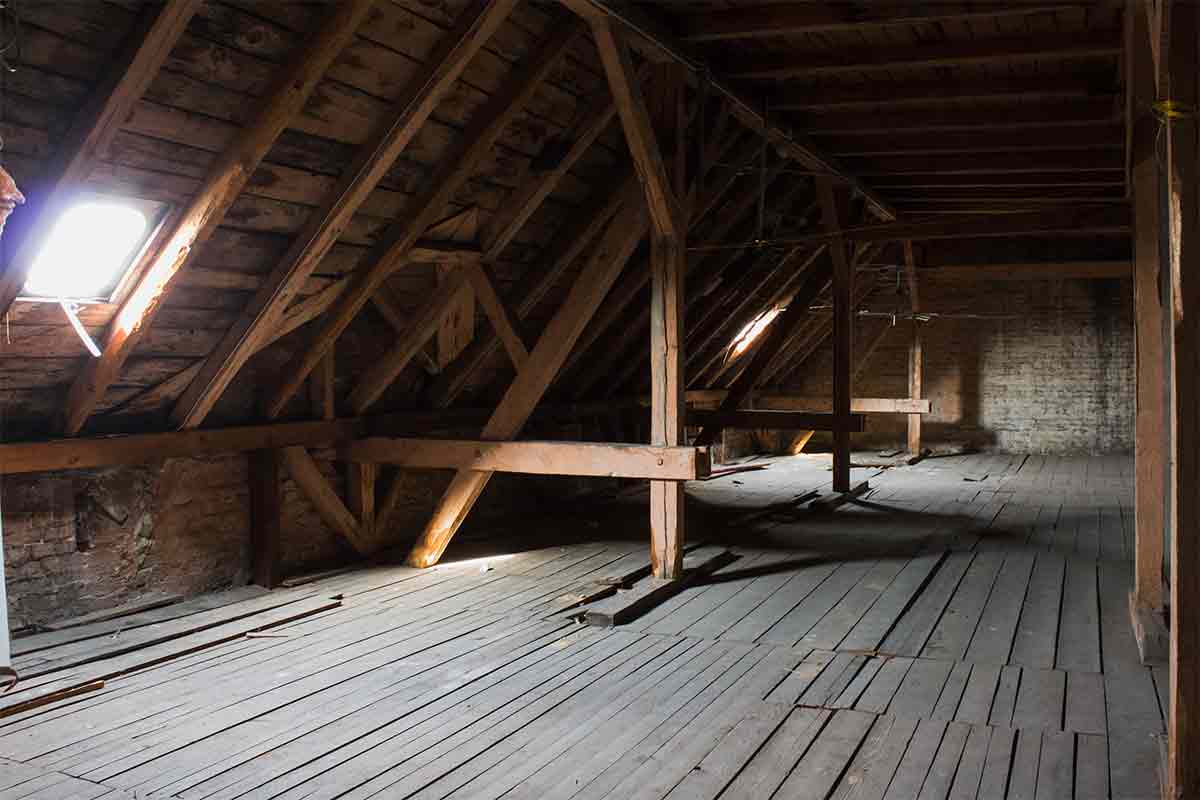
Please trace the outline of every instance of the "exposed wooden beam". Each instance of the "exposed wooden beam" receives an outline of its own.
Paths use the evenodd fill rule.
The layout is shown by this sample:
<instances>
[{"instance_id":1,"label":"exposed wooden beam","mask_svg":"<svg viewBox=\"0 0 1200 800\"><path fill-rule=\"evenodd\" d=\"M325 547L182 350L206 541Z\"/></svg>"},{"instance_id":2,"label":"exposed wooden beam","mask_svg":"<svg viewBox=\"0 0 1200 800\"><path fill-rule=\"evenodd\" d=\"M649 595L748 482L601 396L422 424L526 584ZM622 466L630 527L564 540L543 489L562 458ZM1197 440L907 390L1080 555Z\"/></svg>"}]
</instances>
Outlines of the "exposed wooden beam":
<instances>
[{"instance_id":1,"label":"exposed wooden beam","mask_svg":"<svg viewBox=\"0 0 1200 800\"><path fill-rule=\"evenodd\" d=\"M1134 518L1135 522L1134 582L1130 598L1135 637L1144 663L1162 663L1168 658L1169 642L1166 630L1163 564L1168 519L1169 477L1169 440L1172 422L1169 399L1164 389L1170 364L1170 340L1171 325L1169 281L1163 281L1165 260L1161 245L1164 210L1162 206L1162 173L1159 162L1160 125L1149 107L1156 95L1152 56L1147 37L1145 15L1132 3L1129 12L1132 66L1129 71L1130 91L1136 100L1130 112L1137 114L1130 131L1132 139L1132 200L1134 223L1132 276L1134 300L1135 367Z\"/></svg>"},{"instance_id":2,"label":"exposed wooden beam","mask_svg":"<svg viewBox=\"0 0 1200 800\"><path fill-rule=\"evenodd\" d=\"M828 248L833 263L832 284L833 319L833 415L839 417L849 416L852 391L854 273L845 243L840 234L846 219L845 200L837 195L832 181L820 176L815 183L822 211L822 224L826 231L834 234ZM833 492L846 492L850 490L850 441L848 429L840 427L833 430Z\"/></svg>"},{"instance_id":3,"label":"exposed wooden beam","mask_svg":"<svg viewBox=\"0 0 1200 800\"><path fill-rule=\"evenodd\" d=\"M324 258L354 215L420 130L438 104L454 86L465 67L507 17L516 0L476 1L466 8L394 105L394 114L379 125L370 140L357 150L354 158L320 206L310 214L303 230L294 238L288 250L261 285L253 299L208 358L171 413L173 422L185 428L198 426L251 355L259 349L320 261Z\"/></svg>"},{"instance_id":4,"label":"exposed wooden beam","mask_svg":"<svg viewBox=\"0 0 1200 800\"><path fill-rule=\"evenodd\" d=\"M574 20L559 20L532 51L528 62L518 67L484 106L475 113L458 143L451 148L428 181L426 188L413 202L413 213L391 225L368 257L369 266L355 272L353 283L325 315L308 346L296 355L284 370L277 390L268 401L265 411L270 418L277 417L305 377L366 303L373 292L396 268L407 260L411 248L443 211L446 204L489 154L501 133L523 108L568 49L578 30ZM515 0L492 0L492 5L510 8Z\"/></svg>"},{"instance_id":5,"label":"exposed wooden beam","mask_svg":"<svg viewBox=\"0 0 1200 800\"><path fill-rule=\"evenodd\" d=\"M918 271L923 280L933 280L942 282L987 280L992 281L1016 281L1073 279L1094 280L1124 279L1132 277L1133 269L1129 261L1108 261L1082 262L1064 262L963 265L924 267Z\"/></svg>"},{"instance_id":6,"label":"exposed wooden beam","mask_svg":"<svg viewBox=\"0 0 1200 800\"><path fill-rule=\"evenodd\" d=\"M516 326L516 315L499 295L495 288L495 282L488 268L481 262L462 267L466 279L474 290L475 296L492 325L497 336L501 341L514 366L519 369L528 357L528 348Z\"/></svg>"},{"instance_id":7,"label":"exposed wooden beam","mask_svg":"<svg viewBox=\"0 0 1200 800\"><path fill-rule=\"evenodd\" d=\"M346 464L345 472L347 507L357 520L359 530L363 532L364 539L375 539L376 507L376 490L377 464L351 460Z\"/></svg>"},{"instance_id":8,"label":"exposed wooden beam","mask_svg":"<svg viewBox=\"0 0 1200 800\"><path fill-rule=\"evenodd\" d=\"M179 216L146 271L139 278L110 325L101 358L88 360L68 392L61 429L69 435L78 433L111 384L118 378L122 367L154 320L174 277L211 234L279 135L306 103L313 90L371 9L372 0L354 0L332 6L326 20L277 72L274 85L262 99L253 118L212 165L202 187Z\"/></svg>"},{"instance_id":9,"label":"exposed wooden beam","mask_svg":"<svg viewBox=\"0 0 1200 800\"><path fill-rule=\"evenodd\" d=\"M251 574L254 583L267 588L274 588L281 579L282 524L281 477L281 459L279 450L260 450L251 452L248 460L251 536Z\"/></svg>"},{"instance_id":10,"label":"exposed wooden beam","mask_svg":"<svg viewBox=\"0 0 1200 800\"><path fill-rule=\"evenodd\" d=\"M1124 131L1118 123L1075 125L1060 125L1048 120L1043 128L1016 130L994 127L956 131L940 130L936 136L930 136L928 131L888 130L886 123L869 132L836 134L830 148L839 158L861 158L974 153L1001 153L1024 152L1122 150L1124 145Z\"/></svg>"},{"instance_id":11,"label":"exposed wooden beam","mask_svg":"<svg viewBox=\"0 0 1200 800\"><path fill-rule=\"evenodd\" d=\"M914 319L911 323L911 339L909 345L908 386L910 398L918 398L922 395L923 365L922 339L920 323ZM907 416L907 442L908 452L915 457L921 453L921 414L914 413Z\"/></svg>"},{"instance_id":12,"label":"exposed wooden beam","mask_svg":"<svg viewBox=\"0 0 1200 800\"><path fill-rule=\"evenodd\" d=\"M87 438L64 439L38 442L0 444L0 475L138 464L176 457L199 457L216 454L281 448L294 445L312 447L327 446L358 437L365 429L363 421L351 419L315 422L284 423L216 429Z\"/></svg>"},{"instance_id":13,"label":"exposed wooden beam","mask_svg":"<svg viewBox=\"0 0 1200 800\"><path fill-rule=\"evenodd\" d=\"M855 31L873 27L971 21L1002 17L1048 14L1074 9L1089 8L1094 4L1061 2L974 5L969 2L873 2L859 7L843 3L784 3L705 12L685 16L681 24L683 39L690 41L713 41Z\"/></svg>"},{"instance_id":14,"label":"exposed wooden beam","mask_svg":"<svg viewBox=\"0 0 1200 800\"><path fill-rule=\"evenodd\" d=\"M1034 137L1047 128L1076 128L1085 129L1121 124L1121 107L1116 96L1063 102L1030 103L1016 108L993 108L989 106L966 108L953 107L897 112L882 115L877 112L836 112L806 115L804 119L811 135L821 137L886 137L891 134L915 134L932 131L973 133L985 136L990 133L1008 133L1019 141L1023 134Z\"/></svg>"},{"instance_id":15,"label":"exposed wooden beam","mask_svg":"<svg viewBox=\"0 0 1200 800\"><path fill-rule=\"evenodd\" d=\"M810 430L857 432L863 431L863 417L856 414L848 414L843 417L833 413L810 412L778 410L754 409L719 410L693 409L687 413L689 424L724 428L747 429Z\"/></svg>"},{"instance_id":16,"label":"exposed wooden beam","mask_svg":"<svg viewBox=\"0 0 1200 800\"><path fill-rule=\"evenodd\" d=\"M325 357L309 379L310 404L313 416L320 419L331 420L336 417L335 378L335 353L331 350Z\"/></svg>"},{"instance_id":17,"label":"exposed wooden beam","mask_svg":"<svg viewBox=\"0 0 1200 800\"><path fill-rule=\"evenodd\" d=\"M1052 82L1042 78L989 78L985 79L906 82L896 85L839 86L837 91L794 88L783 88L772 96L771 108L780 111L798 111L823 112L881 107L893 108L949 105L963 101L999 103L1075 98L1106 97L1115 102L1118 91L1110 75L1105 72L1093 75L1057 76Z\"/></svg>"},{"instance_id":18,"label":"exposed wooden beam","mask_svg":"<svg viewBox=\"0 0 1200 800\"><path fill-rule=\"evenodd\" d=\"M368 555L374 548L367 532L363 531L354 515L347 507L322 473L310 454L301 446L283 448L281 452L282 460L293 480L305 495L324 522L351 545L359 554Z\"/></svg>"},{"instance_id":19,"label":"exposed wooden beam","mask_svg":"<svg viewBox=\"0 0 1200 800\"><path fill-rule=\"evenodd\" d=\"M1050 235L1083 236L1099 234L1129 234L1131 230L1131 214L1127 204L1115 204L1106 206L1060 209L1035 212L986 214L971 216L926 218L894 223L849 227L838 233L828 232L788 238L787 244L816 244L840 237L859 242L883 242L905 240L1006 237L1029 235Z\"/></svg>"},{"instance_id":20,"label":"exposed wooden beam","mask_svg":"<svg viewBox=\"0 0 1200 800\"><path fill-rule=\"evenodd\" d=\"M1164 798L1200 798L1200 276L1200 178L1198 174L1200 123L1195 112L1200 105L1200 10L1195 3L1159 0L1166 40L1160 59L1168 65L1165 83L1158 95L1184 111L1165 126L1167 178L1168 279L1172 287L1171 319L1174 345L1173 376L1175 431L1170 443L1173 451L1175 512L1168 535L1172 548L1170 563L1170 701L1167 777Z\"/></svg>"},{"instance_id":21,"label":"exposed wooden beam","mask_svg":"<svg viewBox=\"0 0 1200 800\"><path fill-rule=\"evenodd\" d=\"M42 169L37 192L29 191L29 224L9 225L9 240L19 235L19 245L7 251L13 254L0 269L0 316L6 315L12 303L22 292L30 269L45 237L76 191L82 187L98 160L105 156L113 139L158 72L203 0L166 0L133 35L138 39L115 60L101 84L89 93L89 100L75 116L69 129L56 144L56 156Z\"/></svg>"},{"instance_id":22,"label":"exposed wooden beam","mask_svg":"<svg viewBox=\"0 0 1200 800\"><path fill-rule=\"evenodd\" d=\"M1082 182L1105 173L1123 174L1123 159L1118 152L1063 151L1059 152L1035 152L997 153L986 157L970 154L881 156L868 158L856 158L849 161L859 173L872 179L896 176L929 175L949 176L954 175L968 176L972 175L989 176L1025 173L1075 173L1078 180ZM987 185L982 177L977 185Z\"/></svg>"},{"instance_id":23,"label":"exposed wooden beam","mask_svg":"<svg viewBox=\"0 0 1200 800\"><path fill-rule=\"evenodd\" d=\"M795 411L823 412L832 406L829 397L805 396L774 392L755 391L747 398L747 402L752 404L754 410ZM929 399L913 398L856 398L851 400L851 412L857 414L897 413L902 414L931 414L931 403ZM686 397L688 404L717 406L728 396L728 390L720 389L688 390Z\"/></svg>"},{"instance_id":24,"label":"exposed wooden beam","mask_svg":"<svg viewBox=\"0 0 1200 800\"><path fill-rule=\"evenodd\" d=\"M1121 53L1120 37L1114 33L1101 33L985 39L926 45L916 49L908 46L891 48L877 47L866 50L829 50L817 55L785 55L743 59L732 73L732 77L744 79L777 79L806 78L856 73L955 66L1000 64L1034 60L1057 61L1114 57Z\"/></svg>"},{"instance_id":25,"label":"exposed wooden beam","mask_svg":"<svg viewBox=\"0 0 1200 800\"><path fill-rule=\"evenodd\" d=\"M645 213L640 187L635 183L627 188L627 198L620 213L615 217L558 311L547 326L525 365L518 373L481 433L481 438L488 440L513 439L520 431L561 367L567 356L640 240L640 236L631 235L630 230L640 230L640 219ZM460 471L455 476L409 557L409 564L424 567L436 564L488 482L492 473L475 471Z\"/></svg>"},{"instance_id":26,"label":"exposed wooden beam","mask_svg":"<svg viewBox=\"0 0 1200 800\"><path fill-rule=\"evenodd\" d=\"M612 23L606 15L596 15L590 21L593 35L635 167L644 187L651 219L656 230L662 237L678 234L682 210L668 176L627 45L616 33Z\"/></svg>"},{"instance_id":27,"label":"exposed wooden beam","mask_svg":"<svg viewBox=\"0 0 1200 800\"><path fill-rule=\"evenodd\" d=\"M480 441L373 437L353 442L338 448L338 458L359 462L385 463L404 468L442 469L533 474L632 478L677 481L685 481L706 477L711 473L708 449L696 447L549 441Z\"/></svg>"},{"instance_id":28,"label":"exposed wooden beam","mask_svg":"<svg viewBox=\"0 0 1200 800\"><path fill-rule=\"evenodd\" d=\"M895 211L886 200L808 138L771 119L743 94L732 87L724 76L694 52L688 44L679 40L660 22L640 8L627 4L618 4L610 0L559 0L565 5L589 20L602 13L618 20L635 36L630 44L651 60L670 59L683 64L694 73L702 74L709 91L727 102L729 111L742 125L766 139L783 157L798 162L817 173L836 176L865 198L872 213L884 220L896 219Z\"/></svg>"}]
</instances>

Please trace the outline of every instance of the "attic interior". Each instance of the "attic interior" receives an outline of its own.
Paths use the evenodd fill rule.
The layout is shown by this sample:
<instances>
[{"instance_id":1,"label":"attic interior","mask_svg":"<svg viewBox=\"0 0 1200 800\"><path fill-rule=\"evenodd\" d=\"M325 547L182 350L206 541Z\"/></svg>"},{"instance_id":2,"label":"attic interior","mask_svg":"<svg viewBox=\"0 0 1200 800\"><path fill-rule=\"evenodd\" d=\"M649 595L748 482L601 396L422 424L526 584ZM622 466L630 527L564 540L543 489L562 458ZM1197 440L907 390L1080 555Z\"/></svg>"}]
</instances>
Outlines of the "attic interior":
<instances>
[{"instance_id":1,"label":"attic interior","mask_svg":"<svg viewBox=\"0 0 1200 800\"><path fill-rule=\"evenodd\" d=\"M0 685L0 800L290 798L762 798L936 800L1200 798L1200 385L1199 6L1170 0L656 0L0 0Z\"/></svg>"}]
</instances>

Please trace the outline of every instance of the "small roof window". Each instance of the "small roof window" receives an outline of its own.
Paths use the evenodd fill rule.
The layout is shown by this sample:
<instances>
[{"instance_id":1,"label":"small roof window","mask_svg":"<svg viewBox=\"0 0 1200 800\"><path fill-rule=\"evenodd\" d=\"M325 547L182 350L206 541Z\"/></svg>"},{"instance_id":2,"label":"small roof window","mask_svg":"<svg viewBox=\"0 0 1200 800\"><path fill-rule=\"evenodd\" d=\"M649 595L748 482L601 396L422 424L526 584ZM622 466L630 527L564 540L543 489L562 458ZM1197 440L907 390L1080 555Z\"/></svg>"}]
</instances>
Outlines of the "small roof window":
<instances>
[{"instance_id":1,"label":"small roof window","mask_svg":"<svg viewBox=\"0 0 1200 800\"><path fill-rule=\"evenodd\" d=\"M781 311L780 306L766 310L742 328L730 343L726 361L739 357L760 336Z\"/></svg>"},{"instance_id":2,"label":"small roof window","mask_svg":"<svg viewBox=\"0 0 1200 800\"><path fill-rule=\"evenodd\" d=\"M161 216L161 204L137 200L96 197L82 198L68 206L52 225L31 265L24 289L25 300L111 301L154 231Z\"/></svg>"}]
</instances>

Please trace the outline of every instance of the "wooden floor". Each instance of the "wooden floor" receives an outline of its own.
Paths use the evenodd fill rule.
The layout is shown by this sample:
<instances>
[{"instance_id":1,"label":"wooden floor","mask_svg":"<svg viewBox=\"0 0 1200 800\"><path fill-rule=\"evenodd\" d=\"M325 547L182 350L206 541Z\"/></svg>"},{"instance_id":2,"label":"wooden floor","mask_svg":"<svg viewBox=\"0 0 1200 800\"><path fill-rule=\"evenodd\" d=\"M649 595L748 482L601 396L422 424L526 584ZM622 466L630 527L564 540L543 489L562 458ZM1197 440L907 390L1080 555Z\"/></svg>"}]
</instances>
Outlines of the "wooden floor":
<instances>
[{"instance_id":1,"label":"wooden floor","mask_svg":"<svg viewBox=\"0 0 1200 800\"><path fill-rule=\"evenodd\" d=\"M856 469L874 488L861 502L821 515L796 501L829 485L825 458L772 459L768 469L689 486L695 527L740 558L629 624L607 630L577 623L578 599L637 572L647 559L643 527L581 512L555 523L561 533L601 539L415 571L400 566L359 571L268 594L246 589L16 641L22 685L0 703L0 799L13 798L556 798L920 798L1158 798L1157 765L1165 673L1141 667L1129 626L1131 463L1130 459L968 456L930 459L914 467Z\"/></svg>"}]
</instances>

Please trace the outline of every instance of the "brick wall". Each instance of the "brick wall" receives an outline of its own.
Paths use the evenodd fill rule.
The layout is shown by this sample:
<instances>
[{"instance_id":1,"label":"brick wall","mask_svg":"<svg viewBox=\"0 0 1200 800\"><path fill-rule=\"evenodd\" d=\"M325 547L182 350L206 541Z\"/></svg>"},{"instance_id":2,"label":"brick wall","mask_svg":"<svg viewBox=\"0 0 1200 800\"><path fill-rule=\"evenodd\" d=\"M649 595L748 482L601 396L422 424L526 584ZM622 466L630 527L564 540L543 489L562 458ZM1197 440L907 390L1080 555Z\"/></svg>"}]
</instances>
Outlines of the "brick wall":
<instances>
[{"instance_id":1,"label":"brick wall","mask_svg":"<svg viewBox=\"0 0 1200 800\"><path fill-rule=\"evenodd\" d=\"M1056 281L948 283L923 282L921 289L924 309L935 312L980 314L983 319L936 319L921 326L924 349L924 396L932 400L932 413L924 417L924 440L932 445L961 445L1016 452L1053 453L1126 451L1132 449L1134 406L1134 353L1131 281ZM907 397L908 327L903 323L886 336L856 381L854 394L866 397ZM832 353L827 343L787 383L787 388L799 394L828 396L831 391ZM906 424L903 416L876 415L867 419L867 432L855 437L856 444L866 447L902 445ZM905 298L878 295L868 303L873 309L904 307ZM860 339L868 338L880 320L860 320L856 329Z\"/></svg>"}]
</instances>

